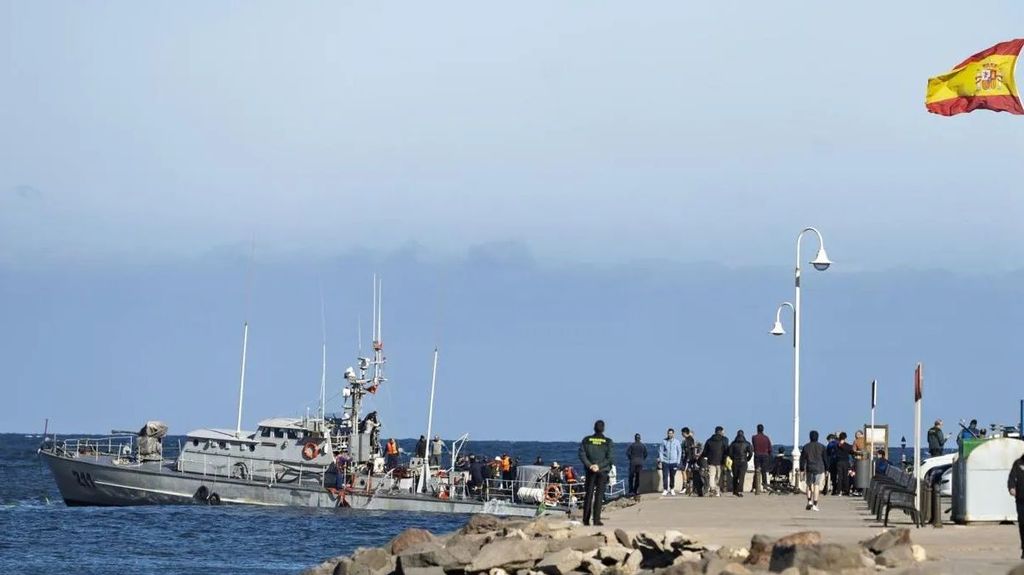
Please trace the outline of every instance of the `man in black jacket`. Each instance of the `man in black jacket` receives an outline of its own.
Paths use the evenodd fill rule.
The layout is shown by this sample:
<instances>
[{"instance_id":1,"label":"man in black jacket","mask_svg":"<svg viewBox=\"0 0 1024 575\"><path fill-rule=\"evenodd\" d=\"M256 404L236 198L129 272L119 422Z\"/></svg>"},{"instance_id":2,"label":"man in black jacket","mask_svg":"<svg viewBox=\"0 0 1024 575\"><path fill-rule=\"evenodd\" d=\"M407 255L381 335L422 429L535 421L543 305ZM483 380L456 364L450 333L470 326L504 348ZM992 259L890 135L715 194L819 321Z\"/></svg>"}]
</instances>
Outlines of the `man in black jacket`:
<instances>
[{"instance_id":1,"label":"man in black jacket","mask_svg":"<svg viewBox=\"0 0 1024 575\"><path fill-rule=\"evenodd\" d=\"M592 517L593 524L598 526L603 525L601 518L601 511L603 503L604 492L608 483L608 473L613 463L612 440L604 436L605 424L603 420L597 420L594 425L594 434L587 436L582 440L579 450L579 457L586 470L584 507L583 512L583 525L589 525Z\"/></svg>"},{"instance_id":2,"label":"man in black jacket","mask_svg":"<svg viewBox=\"0 0 1024 575\"><path fill-rule=\"evenodd\" d=\"M1015 500L1018 518L1017 519L1022 550L1021 558L1024 559L1024 455L1014 462L1011 468L1008 479L1008 487L1009 493Z\"/></svg>"},{"instance_id":3,"label":"man in black jacket","mask_svg":"<svg viewBox=\"0 0 1024 575\"><path fill-rule=\"evenodd\" d=\"M946 441L946 437L942 430L943 423L941 419L937 419L935 422L933 427L928 430L927 436L929 455L931 457L941 456L944 451L944 445Z\"/></svg>"},{"instance_id":4,"label":"man in black jacket","mask_svg":"<svg viewBox=\"0 0 1024 575\"><path fill-rule=\"evenodd\" d=\"M626 455L629 461L630 468L629 473L629 494L634 496L638 495L640 480L640 475L648 455L647 447L641 442L641 436L638 432L634 437L634 441L627 449Z\"/></svg>"},{"instance_id":5,"label":"man in black jacket","mask_svg":"<svg viewBox=\"0 0 1024 575\"><path fill-rule=\"evenodd\" d=\"M801 449L799 467L800 471L804 472L807 492L807 510L818 511L818 497L828 464L825 446L818 442L819 434L815 429L809 433L810 441Z\"/></svg>"},{"instance_id":6,"label":"man in black jacket","mask_svg":"<svg viewBox=\"0 0 1024 575\"><path fill-rule=\"evenodd\" d=\"M721 496L722 467L726 457L729 444L723 432L723 427L717 426L714 434L705 443L703 452L701 457L707 459L709 480L708 491L708 496Z\"/></svg>"},{"instance_id":7,"label":"man in black jacket","mask_svg":"<svg viewBox=\"0 0 1024 575\"><path fill-rule=\"evenodd\" d=\"M739 430L728 450L729 457L732 461L732 491L735 496L739 497L743 497L743 490L748 462L752 456L753 453L751 445L746 439L743 431Z\"/></svg>"}]
</instances>

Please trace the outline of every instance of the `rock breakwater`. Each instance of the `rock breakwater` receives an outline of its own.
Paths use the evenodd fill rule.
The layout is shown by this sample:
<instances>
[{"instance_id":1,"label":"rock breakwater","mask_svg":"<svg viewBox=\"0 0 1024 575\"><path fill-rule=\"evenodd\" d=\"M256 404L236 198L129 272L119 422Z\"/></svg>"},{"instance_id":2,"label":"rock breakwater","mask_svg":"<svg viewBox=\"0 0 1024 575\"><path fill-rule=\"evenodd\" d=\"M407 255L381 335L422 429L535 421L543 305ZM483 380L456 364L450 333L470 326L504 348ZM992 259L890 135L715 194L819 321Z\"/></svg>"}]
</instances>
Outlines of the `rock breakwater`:
<instances>
[{"instance_id":1,"label":"rock breakwater","mask_svg":"<svg viewBox=\"0 0 1024 575\"><path fill-rule=\"evenodd\" d=\"M348 556L335 557L305 571L304 575L636 575L740 575L758 572L774 572L788 575L834 573L846 575L871 574L881 571L916 573L928 572L924 549L912 543L909 529L890 529L858 544L846 545L822 541L821 535L813 531L798 532L778 539L754 534L749 547L725 547L701 541L680 531L628 532L619 529L593 530L568 520L545 518L533 520L500 519L494 516L475 515L458 532L440 536L418 529L406 530L382 548L361 548Z\"/></svg>"}]
</instances>

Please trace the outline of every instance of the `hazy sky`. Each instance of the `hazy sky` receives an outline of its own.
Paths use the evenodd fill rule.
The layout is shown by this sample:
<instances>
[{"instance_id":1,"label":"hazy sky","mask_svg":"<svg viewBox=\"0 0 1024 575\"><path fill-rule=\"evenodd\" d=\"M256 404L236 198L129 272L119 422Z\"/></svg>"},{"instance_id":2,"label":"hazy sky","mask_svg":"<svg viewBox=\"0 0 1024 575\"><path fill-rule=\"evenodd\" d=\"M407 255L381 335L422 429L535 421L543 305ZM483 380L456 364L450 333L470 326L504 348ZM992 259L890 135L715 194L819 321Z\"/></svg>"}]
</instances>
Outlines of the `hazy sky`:
<instances>
[{"instance_id":1,"label":"hazy sky","mask_svg":"<svg viewBox=\"0 0 1024 575\"><path fill-rule=\"evenodd\" d=\"M524 430L467 419L466 430L479 436L570 437L601 409L584 391L600 378L605 402L616 393L646 394L625 420L640 424L644 409L668 409L656 396L678 394L676 427L687 422L691 392L704 400L708 380L735 390L731 399L777 410L765 418L782 427L790 416L787 391L755 398L761 374L774 385L788 382L788 346L764 336L778 300L790 297L794 236L805 224L821 227L836 267L810 279L806 368L853 386L873 377L908 378L916 360L937 356L947 363L947 418L963 403L953 389L978 375L997 388L976 409L1001 407L1017 393L1010 360L1017 357L1023 247L1023 118L983 112L946 119L924 112L925 82L976 51L1024 33L1022 5L1005 1L966 11L962 2L779 3L445 3L264 2L0 2L0 324L5 329L0 378L16 399L0 406L0 429L34 430L46 413L62 412L64 429L102 430L123 405L128 424L146 417L129 388L146 379L168 419L192 425L230 425L234 418L205 419L231 409L245 254L255 236L265 297L253 304L254 338L268 381L319 368L319 277L337 313L330 330L351 332L374 269L389 271L389 291L410 310L437 308L438 292L452 309L477 310L442 322L423 311L420 324L395 316L408 341L402 361L428 363L438 326L466 374L455 382L462 412L492 411L490 385L528 385L529 392L508 391L517 413L551 413ZM478 338L489 313L517 324ZM573 399L544 400L551 381L574 388ZM291 347L293 330L311 338L312 360ZM651 359L642 344L647 324L664 347ZM570 337L572 354L539 343L553 335ZM216 409L196 406L195 394L215 394ZM619 321L623 306L635 306L646 315ZM295 408L265 395L260 409ZM624 382L603 379L609 371L629 373ZM812 328L835 337L826 343L810 336ZM500 282L507 272L524 282ZM538 285L558 290L551 300Z\"/></svg>"}]
</instances>

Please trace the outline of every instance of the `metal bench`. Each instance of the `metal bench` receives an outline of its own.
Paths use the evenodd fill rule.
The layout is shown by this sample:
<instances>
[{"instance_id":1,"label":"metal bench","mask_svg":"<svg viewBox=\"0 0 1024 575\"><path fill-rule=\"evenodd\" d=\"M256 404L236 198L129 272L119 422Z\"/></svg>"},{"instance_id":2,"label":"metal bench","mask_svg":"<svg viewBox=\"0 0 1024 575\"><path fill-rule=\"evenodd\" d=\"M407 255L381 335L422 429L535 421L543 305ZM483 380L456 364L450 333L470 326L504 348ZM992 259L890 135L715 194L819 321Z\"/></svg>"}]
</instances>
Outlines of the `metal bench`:
<instances>
[{"instance_id":1,"label":"metal bench","mask_svg":"<svg viewBox=\"0 0 1024 575\"><path fill-rule=\"evenodd\" d=\"M883 526L888 527L889 516L892 509L900 509L906 512L911 518L916 528L921 526L921 520L919 512L915 504L915 494L914 490L894 489L889 491L885 506L884 522Z\"/></svg>"}]
</instances>

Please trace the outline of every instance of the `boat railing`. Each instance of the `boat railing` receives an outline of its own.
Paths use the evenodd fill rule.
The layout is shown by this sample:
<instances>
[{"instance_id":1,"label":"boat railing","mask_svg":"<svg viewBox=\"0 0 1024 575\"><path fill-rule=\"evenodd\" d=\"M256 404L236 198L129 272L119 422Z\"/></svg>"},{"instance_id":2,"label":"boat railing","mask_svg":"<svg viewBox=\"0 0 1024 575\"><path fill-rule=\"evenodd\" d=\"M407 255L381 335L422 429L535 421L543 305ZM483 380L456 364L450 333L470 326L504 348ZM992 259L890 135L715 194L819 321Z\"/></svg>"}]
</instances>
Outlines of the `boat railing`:
<instances>
[{"instance_id":1,"label":"boat railing","mask_svg":"<svg viewBox=\"0 0 1024 575\"><path fill-rule=\"evenodd\" d=\"M71 458L79 458L92 457L96 459L109 456L124 457L131 457L135 452L136 435L123 434L100 437L88 437L66 438L59 439L55 436L44 445L43 449L51 450L55 455Z\"/></svg>"},{"instance_id":2,"label":"boat railing","mask_svg":"<svg viewBox=\"0 0 1024 575\"><path fill-rule=\"evenodd\" d=\"M486 480L482 489L476 490L470 489L467 493L471 496L481 497L486 500L498 500L524 504L540 504L564 506L574 506L579 505L585 491L585 483L581 481L565 481L551 482L542 477L529 481L507 480L496 478ZM626 491L625 481L615 481L606 486L604 497L608 501L622 497Z\"/></svg>"}]
</instances>

